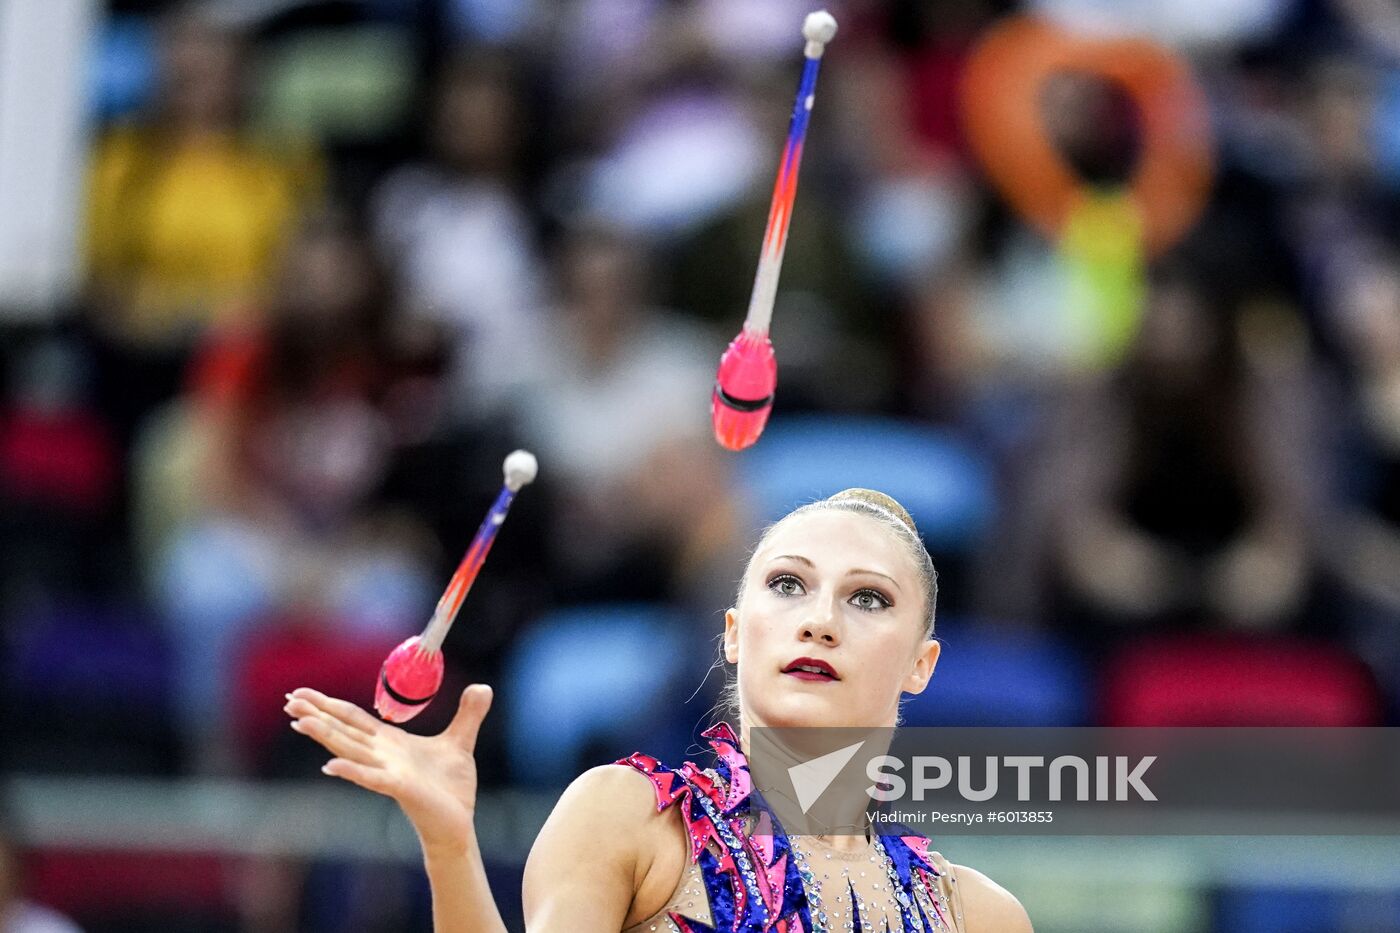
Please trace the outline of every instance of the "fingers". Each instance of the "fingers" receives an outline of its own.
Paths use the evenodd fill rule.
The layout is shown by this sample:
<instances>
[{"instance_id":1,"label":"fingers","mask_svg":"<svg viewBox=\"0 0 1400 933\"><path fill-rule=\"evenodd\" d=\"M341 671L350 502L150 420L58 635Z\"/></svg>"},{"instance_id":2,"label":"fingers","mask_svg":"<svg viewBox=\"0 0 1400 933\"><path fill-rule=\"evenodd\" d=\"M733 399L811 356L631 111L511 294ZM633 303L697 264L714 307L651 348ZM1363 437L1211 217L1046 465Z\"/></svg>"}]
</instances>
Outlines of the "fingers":
<instances>
[{"instance_id":1,"label":"fingers","mask_svg":"<svg viewBox=\"0 0 1400 933\"><path fill-rule=\"evenodd\" d=\"M292 729L313 739L335 755L370 767L382 767L383 763L368 742L361 738L363 734L350 731L322 712L315 711L295 719L291 724Z\"/></svg>"},{"instance_id":2,"label":"fingers","mask_svg":"<svg viewBox=\"0 0 1400 933\"><path fill-rule=\"evenodd\" d=\"M341 757L335 757L322 767L322 772L330 776L341 778L371 791L389 796L393 796L389 775L381 769L375 768Z\"/></svg>"},{"instance_id":3,"label":"fingers","mask_svg":"<svg viewBox=\"0 0 1400 933\"><path fill-rule=\"evenodd\" d=\"M459 742L463 748L470 752L474 751L481 723L490 708L493 698L492 688L485 684L472 684L465 689L460 699L458 712L445 731Z\"/></svg>"},{"instance_id":4,"label":"fingers","mask_svg":"<svg viewBox=\"0 0 1400 933\"><path fill-rule=\"evenodd\" d=\"M381 723L364 710L352 703L327 696L313 689L302 687L287 695L289 700L299 699L303 700L347 726L373 736L381 728Z\"/></svg>"}]
</instances>

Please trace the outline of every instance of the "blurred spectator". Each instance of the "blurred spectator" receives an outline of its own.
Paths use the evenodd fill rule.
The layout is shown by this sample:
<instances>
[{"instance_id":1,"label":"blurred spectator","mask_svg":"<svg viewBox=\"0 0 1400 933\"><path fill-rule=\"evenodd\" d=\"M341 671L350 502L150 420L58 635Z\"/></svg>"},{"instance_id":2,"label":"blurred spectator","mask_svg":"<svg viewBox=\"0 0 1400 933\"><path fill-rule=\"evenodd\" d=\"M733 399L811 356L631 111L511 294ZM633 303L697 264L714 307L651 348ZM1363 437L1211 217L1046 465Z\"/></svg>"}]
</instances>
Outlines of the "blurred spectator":
<instances>
[{"instance_id":1,"label":"blurred spectator","mask_svg":"<svg viewBox=\"0 0 1400 933\"><path fill-rule=\"evenodd\" d=\"M441 77L431 118L429 161L400 168L385 180L373 198L375 235L402 276L408 310L446 326L455 344L454 406L458 413L474 418L494 413L537 372L541 307L545 286L530 216L521 195L518 162L523 135L523 107L513 64L499 53L480 51L462 54L450 63Z\"/></svg>"},{"instance_id":2,"label":"blurred spectator","mask_svg":"<svg viewBox=\"0 0 1400 933\"><path fill-rule=\"evenodd\" d=\"M990 297L987 284L970 257L960 256L939 267L922 281L911 283L902 293L903 316L896 360L901 364L899 408L910 415L954 429L1003 466L1018 460L1050 406L1046 397L1053 397L1055 384L1046 374L1004 354L987 322Z\"/></svg>"},{"instance_id":3,"label":"blurred spectator","mask_svg":"<svg viewBox=\"0 0 1400 933\"><path fill-rule=\"evenodd\" d=\"M63 511L88 515L104 508L113 494L116 453L104 425L87 406L89 381L88 360L74 344L56 338L43 341L26 352L17 370L0 432L0 468L5 496L13 501L41 502Z\"/></svg>"},{"instance_id":4,"label":"blurred spectator","mask_svg":"<svg viewBox=\"0 0 1400 933\"><path fill-rule=\"evenodd\" d=\"M725 71L764 68L793 61L803 17L814 8L803 0L703 0L682 4L658 0L571 0L562 11L554 33L561 91L566 100L587 102L591 106L602 100L616 102L619 95L654 86L659 76L692 71L697 60L722 63ZM825 5L844 24L844 1Z\"/></svg>"},{"instance_id":5,"label":"blurred spectator","mask_svg":"<svg viewBox=\"0 0 1400 933\"><path fill-rule=\"evenodd\" d=\"M985 298L977 306L977 323L993 353L1014 371L1052 382L1080 370L1105 365L1120 359L1142 316L1146 256L1143 232L1126 188L1139 161L1141 140L1134 104L1125 88L1094 74L1067 71L1045 79L1038 96L1047 133L1071 175L1081 179L1081 206L1065 217L1052 238L1016 219L996 240L976 281ZM983 231L966 230L965 239Z\"/></svg>"},{"instance_id":6,"label":"blurred spectator","mask_svg":"<svg viewBox=\"0 0 1400 933\"><path fill-rule=\"evenodd\" d=\"M320 184L321 166L312 153L276 147L247 133L244 126L243 48L241 37L191 7L172 12L162 24L160 77L154 110L144 124L112 127L96 145L89 182L87 230L89 291L96 326L126 354L134 354L118 380L135 407L165 398L177 383L181 354L209 324L255 308L293 221Z\"/></svg>"},{"instance_id":7,"label":"blurred spectator","mask_svg":"<svg viewBox=\"0 0 1400 933\"><path fill-rule=\"evenodd\" d=\"M1375 70L1363 64L1330 58L1315 65L1310 74L1304 116L1313 132L1308 135L1313 147L1314 182L1322 192L1337 195L1357 195L1375 185L1378 162L1373 132L1378 76Z\"/></svg>"},{"instance_id":8,"label":"blurred spectator","mask_svg":"<svg viewBox=\"0 0 1400 933\"><path fill-rule=\"evenodd\" d=\"M918 133L911 98L923 102L924 95L908 93L898 58L879 48L862 48L833 72L830 93L837 140L845 140L845 159L856 171L858 190L852 204L851 230L856 251L870 277L884 285L902 285L925 278L963 244L974 217L970 186L949 138L932 147Z\"/></svg>"},{"instance_id":9,"label":"blurred spectator","mask_svg":"<svg viewBox=\"0 0 1400 933\"><path fill-rule=\"evenodd\" d=\"M716 53L733 62L771 65L792 62L796 48L795 38L806 14L816 8L807 0L701 0L690 5L696 27ZM819 6L830 11L840 20L845 15L845 0L835 0Z\"/></svg>"},{"instance_id":10,"label":"blurred spectator","mask_svg":"<svg viewBox=\"0 0 1400 933\"><path fill-rule=\"evenodd\" d=\"M274 298L263 314L264 325L215 334L197 361L193 391L183 423L192 456L151 459L156 466L184 462L191 473L181 481L150 481L146 528L159 537L146 550L156 556L155 583L178 646L183 710L190 723L208 726L224 706L221 684L241 631L277 612L327 620L347 637L389 638L422 622L435 594L427 535L415 519L375 508L374 498L397 444L418 438L431 426L430 387L404 354L384 282L367 242L334 218L310 222L290 244Z\"/></svg>"},{"instance_id":11,"label":"blurred spectator","mask_svg":"<svg viewBox=\"0 0 1400 933\"><path fill-rule=\"evenodd\" d=\"M1394 6L1382 0L1331 0L1330 6L1343 17L1357 41L1393 59L1400 55L1400 16Z\"/></svg>"},{"instance_id":12,"label":"blurred spectator","mask_svg":"<svg viewBox=\"0 0 1400 933\"><path fill-rule=\"evenodd\" d=\"M1338 520L1325 550L1330 568L1346 587L1363 653L1381 668L1393 686L1400 686L1400 650L1395 635L1400 622L1400 488L1400 258L1388 253L1358 266L1338 303L1339 342L1347 365L1347 388L1334 415L1339 457Z\"/></svg>"},{"instance_id":13,"label":"blurred spectator","mask_svg":"<svg viewBox=\"0 0 1400 933\"><path fill-rule=\"evenodd\" d=\"M1305 131L1304 172L1283 203L1284 228L1298 263L1307 297L1318 318L1315 323L1321 346L1335 356L1341 352L1337 344L1337 300L1347 292L1356 264L1394 240L1400 228L1396 221L1399 191L1382 183L1375 122L1377 73L1355 61L1327 59L1312 66L1303 85L1298 119Z\"/></svg>"},{"instance_id":14,"label":"blurred spectator","mask_svg":"<svg viewBox=\"0 0 1400 933\"><path fill-rule=\"evenodd\" d=\"M108 543L117 506L120 451L110 429L93 405L91 361L75 341L52 335L32 343L18 353L5 395L0 402L0 603L7 606L61 598L107 577L95 546Z\"/></svg>"},{"instance_id":15,"label":"blurred spectator","mask_svg":"<svg viewBox=\"0 0 1400 933\"><path fill-rule=\"evenodd\" d=\"M28 900L24 896L23 858L19 843L13 833L13 827L5 822L6 814L0 810L0 933L80 933L80 929L70 920L57 912Z\"/></svg>"},{"instance_id":16,"label":"blurred spectator","mask_svg":"<svg viewBox=\"0 0 1400 933\"><path fill-rule=\"evenodd\" d=\"M632 91L643 83L642 78L657 67L657 62L671 46L662 39L670 22L658 0L575 0L559 11L553 35L557 54L552 56L557 71L556 82L566 104L617 105L617 94Z\"/></svg>"},{"instance_id":17,"label":"blurred spectator","mask_svg":"<svg viewBox=\"0 0 1400 933\"><path fill-rule=\"evenodd\" d=\"M659 21L668 25L664 40L642 58L649 66L630 83L598 89L603 106L590 105L581 115L566 111L563 118L584 123L594 152L556 172L555 187L574 199L573 211L600 218L635 235L675 241L722 214L774 176L791 102L792 78L785 75L784 108L770 114L764 97L751 93L751 88L775 89L776 78L768 69L738 69L726 62L682 10L674 10ZM566 95L580 93L580 86L567 86Z\"/></svg>"},{"instance_id":18,"label":"blurred spectator","mask_svg":"<svg viewBox=\"0 0 1400 933\"><path fill-rule=\"evenodd\" d=\"M1026 617L1046 592L1017 607L1015 595L1038 570L1053 579L1057 615L1086 633L1105 626L1217 623L1273 628L1296 622L1310 590L1312 566L1306 531L1317 500L1318 465L1298 439L1309 437L1308 408L1280 395L1279 377L1257 366L1241 345L1235 316L1211 305L1222 284L1208 285L1187 269L1167 267L1153 287L1142 331L1130 358L1115 374L1074 387L1045 433L1046 446L1023 478L1022 499L1011 508L1018 559L1003 552L988 582L989 598L1003 616Z\"/></svg>"},{"instance_id":19,"label":"blurred spectator","mask_svg":"<svg viewBox=\"0 0 1400 933\"><path fill-rule=\"evenodd\" d=\"M894 18L893 30L906 47L902 50L903 80L889 87L886 92L902 93L902 103L917 140L933 154L944 156L965 156L960 100L963 71L968 54L982 30L994 20L999 4L981 0L943 0L939 2L904 5L904 16Z\"/></svg>"},{"instance_id":20,"label":"blurred spectator","mask_svg":"<svg viewBox=\"0 0 1400 933\"><path fill-rule=\"evenodd\" d=\"M725 580L719 600L727 599L733 568L726 563L738 529L725 464L710 435L708 407L715 364L724 341L674 314L646 305L647 271L637 244L621 235L595 228L572 232L560 252L561 304L550 329L548 374L524 409L524 431L542 460L564 485L554 541L566 573L575 585L590 580L609 598L653 598L675 594L667 572L683 575L682 588L717 571Z\"/></svg>"}]
</instances>

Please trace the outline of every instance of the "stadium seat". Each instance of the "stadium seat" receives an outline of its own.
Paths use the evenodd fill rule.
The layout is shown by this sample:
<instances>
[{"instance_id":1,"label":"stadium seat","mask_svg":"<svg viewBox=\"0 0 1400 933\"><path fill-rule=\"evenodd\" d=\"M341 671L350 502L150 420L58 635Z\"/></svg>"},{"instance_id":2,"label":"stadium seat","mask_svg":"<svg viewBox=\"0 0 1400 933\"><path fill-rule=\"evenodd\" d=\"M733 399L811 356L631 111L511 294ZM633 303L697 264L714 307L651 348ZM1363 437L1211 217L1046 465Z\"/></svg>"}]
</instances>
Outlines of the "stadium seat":
<instances>
[{"instance_id":1,"label":"stadium seat","mask_svg":"<svg viewBox=\"0 0 1400 933\"><path fill-rule=\"evenodd\" d=\"M1259 638L1206 634L1147 639L1125 649L1109 661L1104 673L1103 716L1105 726L1363 726L1380 725L1383 704L1372 674L1361 661L1335 645L1294 638Z\"/></svg>"},{"instance_id":2,"label":"stadium seat","mask_svg":"<svg viewBox=\"0 0 1400 933\"><path fill-rule=\"evenodd\" d=\"M764 521L775 521L796 506L856 485L877 489L894 496L909 510L931 552L960 552L972 546L991 522L996 505L991 467L979 453L946 431L915 423L875 417L803 417L781 419L768 427L761 442L739 456L739 478L743 489Z\"/></svg>"},{"instance_id":3,"label":"stadium seat","mask_svg":"<svg viewBox=\"0 0 1400 933\"><path fill-rule=\"evenodd\" d=\"M6 708L24 713L14 717L7 749L26 770L56 770L81 773L146 773L173 769L177 742L169 713L171 683L169 650L159 629L135 607L108 608L74 604L25 615L15 619L6 660L3 691Z\"/></svg>"},{"instance_id":4,"label":"stadium seat","mask_svg":"<svg viewBox=\"0 0 1400 933\"><path fill-rule=\"evenodd\" d=\"M1331 933L1400 933L1400 891L1343 891L1322 887L1240 887L1224 889L1217 897L1216 929L1240 933L1311 933L1325 929Z\"/></svg>"},{"instance_id":5,"label":"stadium seat","mask_svg":"<svg viewBox=\"0 0 1400 933\"><path fill-rule=\"evenodd\" d=\"M641 749L659 757L672 748L679 752L690 734L675 713L700 679L687 677L704 647L687 634L687 620L667 607L642 604L604 604L559 610L538 620L518 641L504 667L502 696L508 700L506 739L512 779L534 786L563 785L579 773L582 759L595 749L607 749L605 756L582 765L599 764Z\"/></svg>"},{"instance_id":6,"label":"stadium seat","mask_svg":"<svg viewBox=\"0 0 1400 933\"><path fill-rule=\"evenodd\" d=\"M985 624L967 618L939 619L938 634L944 645L933 679L924 693L907 698L903 711L904 723L913 726L1087 726L1091 689L1083 661L1073 649L1050 634L1035 629Z\"/></svg>"},{"instance_id":7,"label":"stadium seat","mask_svg":"<svg viewBox=\"0 0 1400 933\"><path fill-rule=\"evenodd\" d=\"M320 751L288 730L284 694L300 686L308 686L372 710L376 678L384 659L397 642L385 640L343 637L328 621L311 618L279 618L259 627L243 646L234 667L233 721L242 762L258 773L281 772L290 760L282 752L292 749L324 759ZM298 763L305 757L298 753L293 756Z\"/></svg>"},{"instance_id":8,"label":"stadium seat","mask_svg":"<svg viewBox=\"0 0 1400 933\"><path fill-rule=\"evenodd\" d=\"M101 122L113 121L136 113L149 101L156 80L156 31L150 19L135 15L119 15L108 18L96 38L89 71L89 94L94 117Z\"/></svg>"},{"instance_id":9,"label":"stadium seat","mask_svg":"<svg viewBox=\"0 0 1400 933\"><path fill-rule=\"evenodd\" d=\"M225 929L238 918L234 908L237 880L234 860L213 854L179 851L159 852L41 849L28 854L30 892L37 901L62 911L89 929L169 929L210 930Z\"/></svg>"}]
</instances>

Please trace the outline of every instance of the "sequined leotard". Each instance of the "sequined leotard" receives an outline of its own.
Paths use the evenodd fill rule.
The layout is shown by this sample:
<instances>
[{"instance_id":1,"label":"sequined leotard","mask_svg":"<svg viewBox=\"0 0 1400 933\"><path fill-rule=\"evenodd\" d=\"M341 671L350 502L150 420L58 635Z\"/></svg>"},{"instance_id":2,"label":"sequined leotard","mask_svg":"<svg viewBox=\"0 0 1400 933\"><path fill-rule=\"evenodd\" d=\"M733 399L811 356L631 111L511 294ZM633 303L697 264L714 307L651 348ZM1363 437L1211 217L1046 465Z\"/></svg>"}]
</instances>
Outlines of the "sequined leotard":
<instances>
[{"instance_id":1,"label":"sequined leotard","mask_svg":"<svg viewBox=\"0 0 1400 933\"><path fill-rule=\"evenodd\" d=\"M868 841L865 850L839 851L812 837L748 831L752 785L748 767L732 728L723 722L704 733L718 757L714 768L704 770L689 761L676 770L638 752L617 762L644 773L656 789L658 811L679 804L691 845L688 866L666 908L624 933L717 933L721 931L772 933L962 933L964 928L955 875L944 857L928 850L928 840L919 835L879 835Z\"/></svg>"}]
</instances>

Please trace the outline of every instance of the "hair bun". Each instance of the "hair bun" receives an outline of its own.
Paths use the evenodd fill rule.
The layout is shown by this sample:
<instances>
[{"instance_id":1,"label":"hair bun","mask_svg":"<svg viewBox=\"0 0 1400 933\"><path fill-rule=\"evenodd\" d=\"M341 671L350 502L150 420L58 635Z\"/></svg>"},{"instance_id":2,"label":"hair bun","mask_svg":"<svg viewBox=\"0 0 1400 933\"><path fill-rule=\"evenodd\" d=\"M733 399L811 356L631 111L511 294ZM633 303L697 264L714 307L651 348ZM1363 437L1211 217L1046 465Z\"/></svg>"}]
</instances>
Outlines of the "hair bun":
<instances>
[{"instance_id":1,"label":"hair bun","mask_svg":"<svg viewBox=\"0 0 1400 933\"><path fill-rule=\"evenodd\" d=\"M828 501L857 500L888 512L902 522L917 536L918 534L914 520L907 510L894 498L880 491L865 488L853 487L841 491L829 497Z\"/></svg>"}]
</instances>

